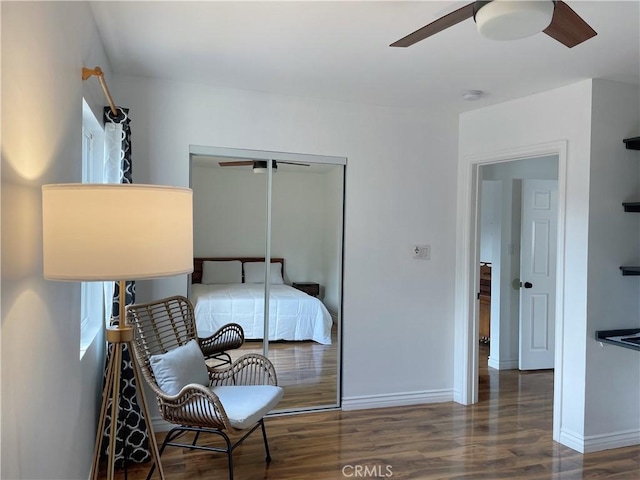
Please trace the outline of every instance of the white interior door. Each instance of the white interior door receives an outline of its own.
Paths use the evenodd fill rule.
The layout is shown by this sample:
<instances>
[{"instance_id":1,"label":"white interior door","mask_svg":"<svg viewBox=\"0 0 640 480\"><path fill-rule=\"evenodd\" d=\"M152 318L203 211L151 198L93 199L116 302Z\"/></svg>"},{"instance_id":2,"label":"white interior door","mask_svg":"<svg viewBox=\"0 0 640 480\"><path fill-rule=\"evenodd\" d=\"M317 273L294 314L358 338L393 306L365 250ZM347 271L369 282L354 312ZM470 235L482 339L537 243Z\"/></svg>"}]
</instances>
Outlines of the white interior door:
<instances>
[{"instance_id":1,"label":"white interior door","mask_svg":"<svg viewBox=\"0 0 640 480\"><path fill-rule=\"evenodd\" d=\"M519 366L520 370L548 369L554 367L556 266L557 204L557 180L522 180L522 214L520 284L520 325Z\"/></svg>"}]
</instances>

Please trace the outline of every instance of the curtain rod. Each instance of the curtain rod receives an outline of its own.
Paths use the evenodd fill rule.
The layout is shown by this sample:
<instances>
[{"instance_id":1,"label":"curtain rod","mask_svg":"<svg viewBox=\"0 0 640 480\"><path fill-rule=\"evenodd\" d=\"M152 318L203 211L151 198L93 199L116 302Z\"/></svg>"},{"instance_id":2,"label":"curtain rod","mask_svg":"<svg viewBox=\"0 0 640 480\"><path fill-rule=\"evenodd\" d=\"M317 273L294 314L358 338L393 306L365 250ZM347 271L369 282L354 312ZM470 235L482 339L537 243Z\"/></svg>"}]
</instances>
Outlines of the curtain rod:
<instances>
[{"instance_id":1,"label":"curtain rod","mask_svg":"<svg viewBox=\"0 0 640 480\"><path fill-rule=\"evenodd\" d=\"M94 69L90 69L83 67L82 72L82 79L86 80L92 76L97 76L100 82L102 88L109 104L111 110L114 116L118 116L118 110L115 104L104 79L104 74L100 67L95 67Z\"/></svg>"}]
</instances>

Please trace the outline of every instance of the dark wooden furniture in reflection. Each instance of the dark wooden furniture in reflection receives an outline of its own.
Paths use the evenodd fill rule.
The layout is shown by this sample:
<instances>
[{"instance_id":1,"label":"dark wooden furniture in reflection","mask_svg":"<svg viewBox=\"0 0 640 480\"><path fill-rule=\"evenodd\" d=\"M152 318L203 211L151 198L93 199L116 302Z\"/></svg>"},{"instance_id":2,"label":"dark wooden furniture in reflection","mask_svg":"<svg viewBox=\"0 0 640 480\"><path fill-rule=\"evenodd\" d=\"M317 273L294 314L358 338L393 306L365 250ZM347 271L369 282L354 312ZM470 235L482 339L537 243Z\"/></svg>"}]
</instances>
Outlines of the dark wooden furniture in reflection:
<instances>
[{"instance_id":1,"label":"dark wooden furniture in reflection","mask_svg":"<svg viewBox=\"0 0 640 480\"><path fill-rule=\"evenodd\" d=\"M490 343L490 325L491 303L491 264L487 263L481 263L480 270L480 281L479 304L479 341L482 343Z\"/></svg>"},{"instance_id":2,"label":"dark wooden furniture in reflection","mask_svg":"<svg viewBox=\"0 0 640 480\"><path fill-rule=\"evenodd\" d=\"M293 282L292 287L304 292L311 296L318 297L320 292L320 287L318 283L312 282Z\"/></svg>"}]
</instances>

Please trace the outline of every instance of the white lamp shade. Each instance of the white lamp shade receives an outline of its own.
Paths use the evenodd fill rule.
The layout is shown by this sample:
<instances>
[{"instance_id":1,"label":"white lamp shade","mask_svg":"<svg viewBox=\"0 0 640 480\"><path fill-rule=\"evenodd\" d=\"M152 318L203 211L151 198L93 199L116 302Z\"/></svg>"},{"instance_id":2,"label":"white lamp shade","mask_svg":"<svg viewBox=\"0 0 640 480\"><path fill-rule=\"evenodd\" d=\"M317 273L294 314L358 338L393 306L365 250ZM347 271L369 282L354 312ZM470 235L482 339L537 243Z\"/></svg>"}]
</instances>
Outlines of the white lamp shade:
<instances>
[{"instance_id":1,"label":"white lamp shade","mask_svg":"<svg viewBox=\"0 0 640 480\"><path fill-rule=\"evenodd\" d=\"M58 184L43 186L43 253L44 277L48 279L74 281L115 281L147 279L189 273L193 270L193 239L192 190L185 188L132 184Z\"/></svg>"},{"instance_id":2,"label":"white lamp shade","mask_svg":"<svg viewBox=\"0 0 640 480\"><path fill-rule=\"evenodd\" d=\"M513 40L532 36L546 29L552 21L555 6L552 0L494 0L482 6L476 13L475 19L479 33L484 37L494 40Z\"/></svg>"}]
</instances>

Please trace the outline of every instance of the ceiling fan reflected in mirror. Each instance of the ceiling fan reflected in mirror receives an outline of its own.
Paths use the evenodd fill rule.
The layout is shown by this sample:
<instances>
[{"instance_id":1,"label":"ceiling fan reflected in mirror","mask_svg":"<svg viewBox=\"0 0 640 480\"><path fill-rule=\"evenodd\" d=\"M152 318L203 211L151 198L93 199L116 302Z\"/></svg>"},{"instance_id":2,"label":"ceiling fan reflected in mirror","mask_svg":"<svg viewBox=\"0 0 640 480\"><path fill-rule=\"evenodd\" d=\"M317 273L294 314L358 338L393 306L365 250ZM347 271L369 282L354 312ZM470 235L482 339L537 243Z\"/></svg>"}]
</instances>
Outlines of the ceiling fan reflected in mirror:
<instances>
[{"instance_id":1,"label":"ceiling fan reflected in mirror","mask_svg":"<svg viewBox=\"0 0 640 480\"><path fill-rule=\"evenodd\" d=\"M440 18L391 44L392 47L408 47L469 18L473 18L481 35L494 40L514 40L534 35L542 31L567 47L571 48L591 38L598 34L577 13L562 0L491 0L489 1L476 1L466 5Z\"/></svg>"},{"instance_id":2,"label":"ceiling fan reflected in mirror","mask_svg":"<svg viewBox=\"0 0 640 480\"><path fill-rule=\"evenodd\" d=\"M243 160L241 161L230 161L218 162L221 167L228 166L251 166L254 173L267 173L267 160ZM293 162L281 161L272 160L272 172L275 173L278 167L278 163L291 165L308 167L310 164L305 164Z\"/></svg>"}]
</instances>

